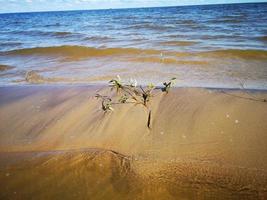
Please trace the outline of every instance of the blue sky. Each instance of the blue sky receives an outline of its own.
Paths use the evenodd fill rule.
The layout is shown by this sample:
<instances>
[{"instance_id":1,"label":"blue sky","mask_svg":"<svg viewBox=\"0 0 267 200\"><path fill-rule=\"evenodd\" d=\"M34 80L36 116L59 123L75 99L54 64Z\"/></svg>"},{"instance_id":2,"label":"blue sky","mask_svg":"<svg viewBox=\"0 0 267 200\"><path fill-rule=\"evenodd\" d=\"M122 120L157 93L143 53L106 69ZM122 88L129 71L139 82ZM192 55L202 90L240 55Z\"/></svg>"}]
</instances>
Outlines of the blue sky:
<instances>
[{"instance_id":1,"label":"blue sky","mask_svg":"<svg viewBox=\"0 0 267 200\"><path fill-rule=\"evenodd\" d=\"M62 10L69 10L98 9L117 8L140 7L168 6L190 5L201 4L205 4L228 3L234 3L257 2L266 2L267 0L0 0L0 13L13 12L24 12L39 11Z\"/></svg>"}]
</instances>

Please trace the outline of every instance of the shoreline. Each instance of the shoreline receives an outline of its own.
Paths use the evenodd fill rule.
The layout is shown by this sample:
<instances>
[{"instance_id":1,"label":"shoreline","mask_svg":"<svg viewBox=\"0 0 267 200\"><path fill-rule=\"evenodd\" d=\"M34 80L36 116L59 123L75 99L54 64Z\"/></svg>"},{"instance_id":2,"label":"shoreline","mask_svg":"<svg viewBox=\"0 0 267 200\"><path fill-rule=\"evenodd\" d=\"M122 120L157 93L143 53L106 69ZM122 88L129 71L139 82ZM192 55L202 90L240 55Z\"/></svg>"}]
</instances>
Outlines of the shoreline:
<instances>
[{"instance_id":1,"label":"shoreline","mask_svg":"<svg viewBox=\"0 0 267 200\"><path fill-rule=\"evenodd\" d=\"M63 88L61 89L68 88L107 88L109 87L108 80L105 84L103 83L73 83L67 83L49 84L51 83L44 84L46 83L38 84L16 84L0 85L0 89L16 88L24 88L24 89L33 87L34 88L40 87L41 88L48 88L46 89L53 88ZM194 86L178 86L176 85L171 88L176 89L199 89L219 91L223 90L227 91L231 91L250 92L263 92L263 93L267 92L267 88L250 88L230 87L214 87ZM156 85L156 89L160 89L164 87ZM144 84L140 85L142 86L147 86Z\"/></svg>"}]
</instances>

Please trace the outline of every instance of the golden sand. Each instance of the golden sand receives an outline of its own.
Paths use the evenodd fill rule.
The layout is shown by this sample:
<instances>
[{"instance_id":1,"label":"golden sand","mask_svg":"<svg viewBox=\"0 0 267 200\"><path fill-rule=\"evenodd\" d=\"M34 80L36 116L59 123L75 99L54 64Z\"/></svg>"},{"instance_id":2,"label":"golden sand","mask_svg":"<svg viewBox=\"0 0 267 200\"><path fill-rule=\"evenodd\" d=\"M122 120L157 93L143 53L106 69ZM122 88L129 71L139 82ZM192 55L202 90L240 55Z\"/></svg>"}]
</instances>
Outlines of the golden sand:
<instances>
[{"instance_id":1,"label":"golden sand","mask_svg":"<svg viewBox=\"0 0 267 200\"><path fill-rule=\"evenodd\" d=\"M93 97L100 87L42 86L26 86L24 87L0 87L0 199L155 199L263 199L267 197L267 103L259 100L267 99L267 93L262 91L214 90L210 89L178 88L173 90L168 94L160 94L152 100L152 125L151 129L146 128L147 112L143 107L126 104L115 106L114 112L104 114L101 110L101 104Z\"/></svg>"}]
</instances>

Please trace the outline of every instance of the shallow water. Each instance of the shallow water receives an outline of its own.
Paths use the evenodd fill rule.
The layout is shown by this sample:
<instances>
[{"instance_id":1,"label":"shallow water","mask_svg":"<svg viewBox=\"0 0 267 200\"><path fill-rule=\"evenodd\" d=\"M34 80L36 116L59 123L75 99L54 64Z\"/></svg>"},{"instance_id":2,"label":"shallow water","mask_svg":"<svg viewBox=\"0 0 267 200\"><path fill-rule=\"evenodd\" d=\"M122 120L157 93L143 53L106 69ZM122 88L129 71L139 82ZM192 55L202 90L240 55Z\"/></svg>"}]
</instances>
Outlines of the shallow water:
<instances>
[{"instance_id":1,"label":"shallow water","mask_svg":"<svg viewBox=\"0 0 267 200\"><path fill-rule=\"evenodd\" d=\"M101 83L119 74L125 78L135 78L142 84L149 82L158 84L173 76L177 77L179 86L194 86L236 88L243 82L247 88L267 89L267 46L266 39L267 3L247 4L223 5L195 6L160 8L151 8L112 10L58 12L7 14L0 14L0 64L15 67L10 70L0 72L0 85L11 84L40 83L40 81L30 81L25 79L26 73L34 69L40 76L44 77L42 83Z\"/></svg>"}]
</instances>

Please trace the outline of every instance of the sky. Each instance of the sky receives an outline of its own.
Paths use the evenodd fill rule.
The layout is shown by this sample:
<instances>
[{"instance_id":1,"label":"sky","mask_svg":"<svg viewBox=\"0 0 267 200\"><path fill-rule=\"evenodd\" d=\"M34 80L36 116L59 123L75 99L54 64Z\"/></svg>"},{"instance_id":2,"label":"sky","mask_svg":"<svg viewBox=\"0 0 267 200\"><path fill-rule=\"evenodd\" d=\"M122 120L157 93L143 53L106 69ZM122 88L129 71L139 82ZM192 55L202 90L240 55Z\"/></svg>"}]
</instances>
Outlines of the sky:
<instances>
[{"instance_id":1,"label":"sky","mask_svg":"<svg viewBox=\"0 0 267 200\"><path fill-rule=\"evenodd\" d=\"M210 4L233 3L259 2L266 2L267 0L0 0L0 13L19 12L47 11L70 10L83 10L98 9L121 8L148 7L155 7L170 6L191 5Z\"/></svg>"}]
</instances>

